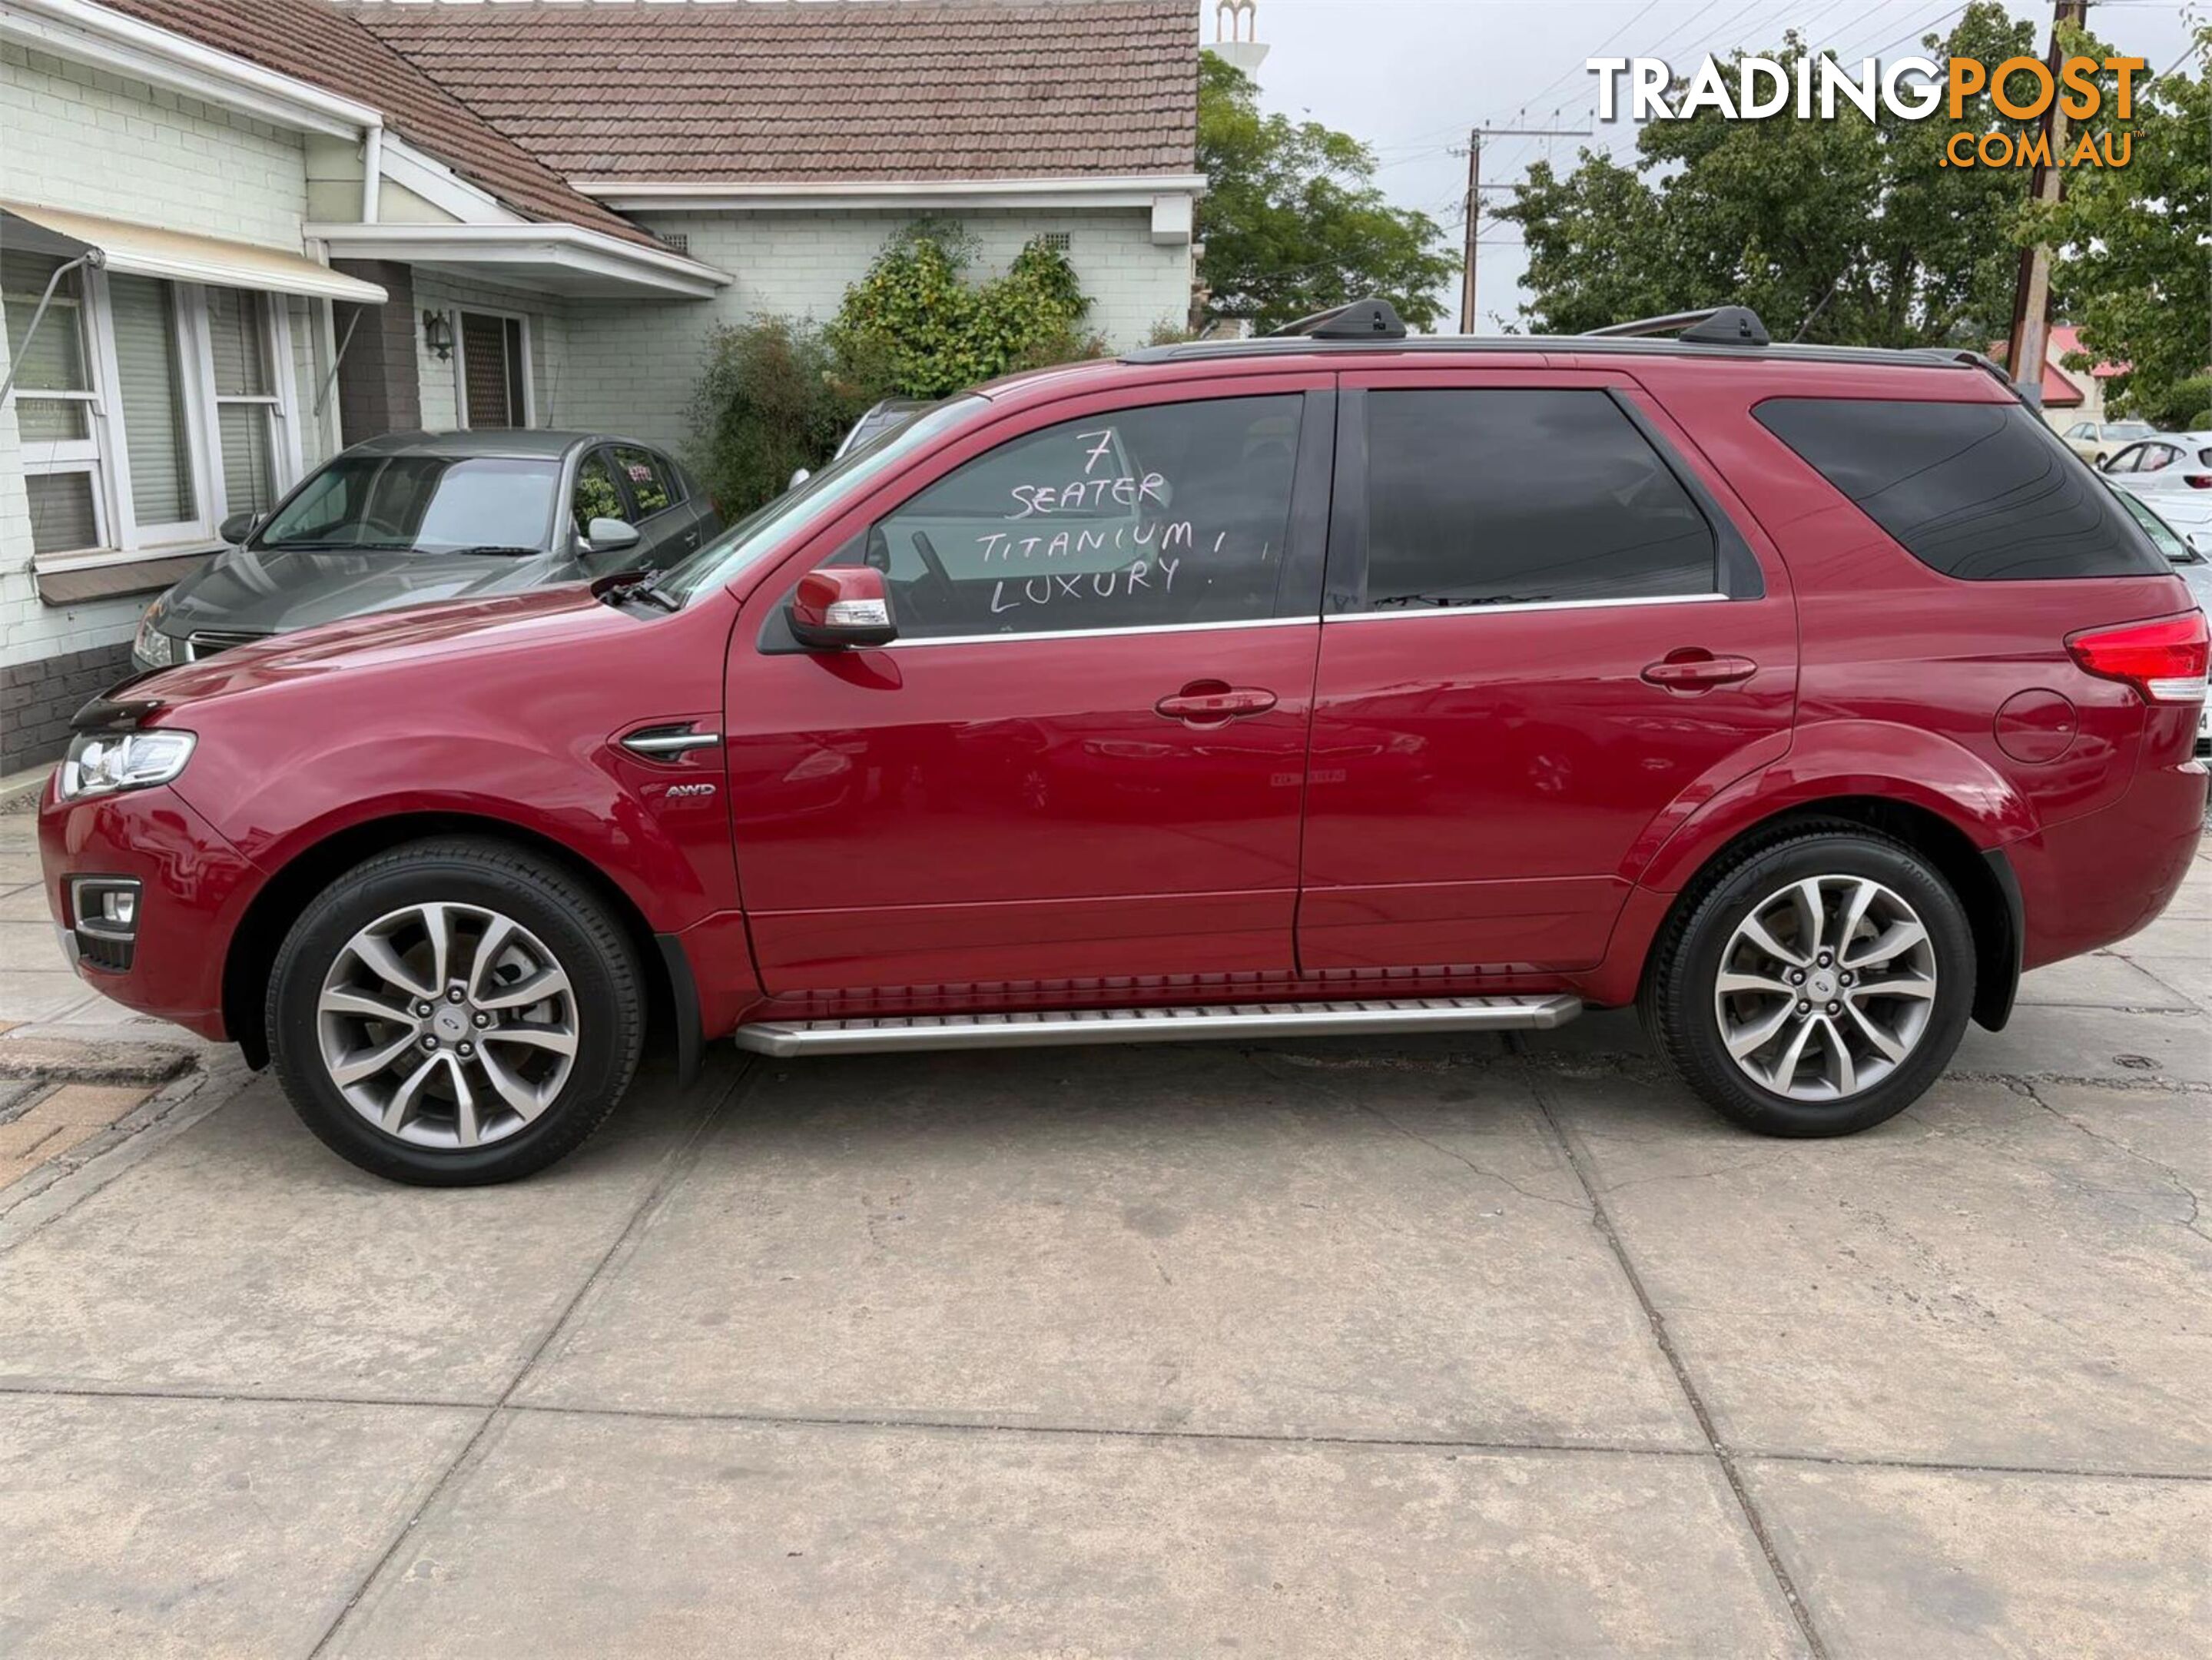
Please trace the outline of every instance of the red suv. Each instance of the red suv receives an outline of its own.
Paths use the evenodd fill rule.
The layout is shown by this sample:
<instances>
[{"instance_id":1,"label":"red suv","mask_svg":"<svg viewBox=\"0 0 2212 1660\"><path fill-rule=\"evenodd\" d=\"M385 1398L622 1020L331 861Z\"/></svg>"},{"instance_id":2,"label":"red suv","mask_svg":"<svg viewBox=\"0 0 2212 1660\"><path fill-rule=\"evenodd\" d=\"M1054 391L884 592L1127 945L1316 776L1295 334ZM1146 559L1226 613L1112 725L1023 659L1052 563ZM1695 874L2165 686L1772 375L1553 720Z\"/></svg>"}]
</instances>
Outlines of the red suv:
<instances>
[{"instance_id":1,"label":"red suv","mask_svg":"<svg viewBox=\"0 0 2212 1660\"><path fill-rule=\"evenodd\" d=\"M1896 1114L1939 1074L1971 1018L2001 1027L2021 972L2142 928L2175 892L2199 836L2208 781L2191 750L2207 668L2206 619L2131 517L1988 365L1942 353L1780 347L1734 307L1668 338L1406 339L1386 305L1364 301L1286 338L1165 347L1011 379L940 404L819 473L669 572L334 624L131 682L87 708L40 815L51 902L85 977L122 1002L272 1061L297 1111L339 1153L386 1177L434 1184L496 1181L540 1168L578 1144L623 1097L654 1022L689 1068L708 1038L773 1054L1554 1026L1584 1008L1632 1005L1695 1089L1744 1126L1787 1136L1854 1132Z\"/></svg>"}]
</instances>

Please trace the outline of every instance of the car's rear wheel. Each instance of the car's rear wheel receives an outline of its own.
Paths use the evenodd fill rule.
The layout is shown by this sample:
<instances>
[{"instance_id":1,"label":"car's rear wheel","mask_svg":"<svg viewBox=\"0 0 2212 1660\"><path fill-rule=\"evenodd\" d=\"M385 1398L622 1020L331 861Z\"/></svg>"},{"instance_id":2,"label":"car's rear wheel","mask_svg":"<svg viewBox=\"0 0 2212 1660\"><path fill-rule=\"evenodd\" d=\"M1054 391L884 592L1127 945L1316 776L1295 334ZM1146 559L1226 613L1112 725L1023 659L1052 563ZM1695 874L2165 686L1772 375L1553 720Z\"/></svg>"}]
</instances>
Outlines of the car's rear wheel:
<instances>
[{"instance_id":1,"label":"car's rear wheel","mask_svg":"<svg viewBox=\"0 0 2212 1660\"><path fill-rule=\"evenodd\" d=\"M1648 1030L1693 1087L1729 1117L1761 1133L1797 1137L1846 1134L1888 1119L1918 1098L1946 1067L1963 1033L1974 999L1975 958L1970 921L1942 876L1911 847L1871 831L1838 828L1807 830L1746 849L1706 882L1661 939L1639 1005Z\"/></svg>"},{"instance_id":2,"label":"car's rear wheel","mask_svg":"<svg viewBox=\"0 0 2212 1660\"><path fill-rule=\"evenodd\" d=\"M471 1185L510 1180L543 1168L579 1146L619 1102L635 1072L642 1043L643 998L637 961L624 933L600 901L557 866L495 842L457 838L414 843L371 858L336 880L300 916L280 950L269 985L267 1018L273 1063L292 1105L313 1132L346 1158L382 1177L424 1185Z\"/></svg>"}]
</instances>

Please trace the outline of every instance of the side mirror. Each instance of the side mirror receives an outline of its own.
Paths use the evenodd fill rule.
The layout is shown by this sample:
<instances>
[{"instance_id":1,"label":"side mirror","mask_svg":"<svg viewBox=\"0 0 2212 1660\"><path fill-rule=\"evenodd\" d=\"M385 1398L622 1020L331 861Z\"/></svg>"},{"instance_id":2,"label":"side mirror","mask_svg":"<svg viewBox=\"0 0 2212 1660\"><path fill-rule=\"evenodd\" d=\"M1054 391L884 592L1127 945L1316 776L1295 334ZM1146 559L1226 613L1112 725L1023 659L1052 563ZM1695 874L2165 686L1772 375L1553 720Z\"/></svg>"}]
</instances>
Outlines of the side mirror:
<instances>
[{"instance_id":1,"label":"side mirror","mask_svg":"<svg viewBox=\"0 0 2212 1660\"><path fill-rule=\"evenodd\" d=\"M807 481L812 476L810 469L800 467L793 471L789 480L787 489L795 489Z\"/></svg>"},{"instance_id":2,"label":"side mirror","mask_svg":"<svg viewBox=\"0 0 2212 1660\"><path fill-rule=\"evenodd\" d=\"M898 637L884 574L869 566L822 568L811 572L800 580L789 606L789 622L793 636L804 646L814 649L882 646Z\"/></svg>"},{"instance_id":3,"label":"side mirror","mask_svg":"<svg viewBox=\"0 0 2212 1660\"><path fill-rule=\"evenodd\" d=\"M223 541L234 546L240 545L262 523L265 515L249 511L232 514L218 526L218 535Z\"/></svg>"},{"instance_id":4,"label":"side mirror","mask_svg":"<svg viewBox=\"0 0 2212 1660\"><path fill-rule=\"evenodd\" d=\"M634 525L614 517L600 516L590 520L587 534L587 550L592 553L606 553L634 548L641 540L641 533Z\"/></svg>"},{"instance_id":5,"label":"side mirror","mask_svg":"<svg viewBox=\"0 0 2212 1660\"><path fill-rule=\"evenodd\" d=\"M2199 556L2212 556L2212 530L2198 529L2185 532L2185 539L2188 546Z\"/></svg>"}]
</instances>

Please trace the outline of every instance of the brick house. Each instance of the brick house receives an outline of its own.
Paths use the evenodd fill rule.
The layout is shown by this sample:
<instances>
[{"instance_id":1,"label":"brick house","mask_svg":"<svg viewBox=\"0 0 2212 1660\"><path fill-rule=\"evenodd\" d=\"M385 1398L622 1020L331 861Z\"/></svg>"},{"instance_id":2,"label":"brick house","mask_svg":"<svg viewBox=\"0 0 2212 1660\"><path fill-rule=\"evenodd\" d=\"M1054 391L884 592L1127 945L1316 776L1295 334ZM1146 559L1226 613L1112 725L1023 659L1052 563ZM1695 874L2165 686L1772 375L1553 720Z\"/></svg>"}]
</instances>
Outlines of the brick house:
<instances>
[{"instance_id":1,"label":"brick house","mask_svg":"<svg viewBox=\"0 0 2212 1660\"><path fill-rule=\"evenodd\" d=\"M300 0L0 0L0 371L16 377L0 413L0 775L58 753L71 710L127 670L129 641L148 597L212 554L225 517L266 506L339 447L391 429L516 425L608 428L682 447L702 341L714 327L758 313L826 316L893 232L925 214L959 218L994 270L1037 234L1061 236L1093 305L1088 325L1120 346L1184 315L1192 286L1197 27L1188 0L785 0L769 4L393 4Z\"/></svg>"}]
</instances>

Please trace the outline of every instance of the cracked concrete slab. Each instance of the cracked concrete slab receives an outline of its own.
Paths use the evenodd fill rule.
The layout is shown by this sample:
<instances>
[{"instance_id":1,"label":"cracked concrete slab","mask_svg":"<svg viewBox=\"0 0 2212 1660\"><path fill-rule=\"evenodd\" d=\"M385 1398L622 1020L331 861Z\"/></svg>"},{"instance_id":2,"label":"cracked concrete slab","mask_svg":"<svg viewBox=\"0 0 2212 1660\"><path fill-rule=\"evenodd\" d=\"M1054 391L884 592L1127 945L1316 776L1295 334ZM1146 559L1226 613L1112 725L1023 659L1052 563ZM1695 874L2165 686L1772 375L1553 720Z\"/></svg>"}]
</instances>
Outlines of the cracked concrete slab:
<instances>
[{"instance_id":1,"label":"cracked concrete slab","mask_svg":"<svg viewBox=\"0 0 2212 1660\"><path fill-rule=\"evenodd\" d=\"M2203 1381L2212 1371L2212 1246L2189 1177L2150 1151L2154 1135L2133 1120L2123 1130L2136 1145L2102 1132L2094 1100L2069 1095L2058 1110L2003 1083L1942 1081L1904 1116L1856 1137L1818 1142L1757 1141L1735 1134L1680 1095L1656 1095L1629 1079L1596 1078L1553 1084L1559 1116L1584 1151L1633 1259L1728 1444L1746 1451L2160 1472L2212 1471L2212 1420L2203 1410ZM2161 1097L2160 1146L2202 1118L2195 1098Z\"/></svg>"},{"instance_id":2,"label":"cracked concrete slab","mask_svg":"<svg viewBox=\"0 0 2212 1660\"><path fill-rule=\"evenodd\" d=\"M530 1402L1251 1432L1688 1447L1696 1429L1514 1066L1466 1067L1413 1053L1400 1068L1348 1048L1248 1055L1214 1047L876 1058L798 1066L763 1079L623 1261L617 1261L517 1396Z\"/></svg>"},{"instance_id":3,"label":"cracked concrete slab","mask_svg":"<svg viewBox=\"0 0 2212 1660\"><path fill-rule=\"evenodd\" d=\"M482 1420L477 1410L226 1401L0 1395L0 1653L51 1660L120 1656L305 1655L313 1647Z\"/></svg>"},{"instance_id":4,"label":"cracked concrete slab","mask_svg":"<svg viewBox=\"0 0 2212 1660\"><path fill-rule=\"evenodd\" d=\"M1746 1476L1834 1660L1978 1660L1986 1656L2064 1656L2069 1660L2131 1660L2204 1654L2212 1623L2212 1484L2198 1481L2120 1481L2044 1474L1886 1469L1753 1462Z\"/></svg>"},{"instance_id":5,"label":"cracked concrete slab","mask_svg":"<svg viewBox=\"0 0 2212 1660\"><path fill-rule=\"evenodd\" d=\"M1952 1065L1952 1073L2050 1077L2115 1082L2154 1082L2200 1088L2212 1087L2212 1037L2201 1012L2173 1013L2126 1012L2102 1008L2042 1007L2017 1011L2007 1030L1995 1034L1970 1025Z\"/></svg>"},{"instance_id":6,"label":"cracked concrete slab","mask_svg":"<svg viewBox=\"0 0 2212 1660\"><path fill-rule=\"evenodd\" d=\"M466 1190L414 1189L381 1182L338 1160L300 1124L267 1077L0 1256L0 1383L15 1387L194 1389L240 1395L487 1402L495 1399L617 1236L676 1145L739 1068L726 1055L709 1080L678 1099L665 1078L647 1082L623 1112L578 1154L532 1183Z\"/></svg>"},{"instance_id":7,"label":"cracked concrete slab","mask_svg":"<svg viewBox=\"0 0 2212 1660\"><path fill-rule=\"evenodd\" d=\"M762 1426L526 1413L503 1416L477 1460L443 1493L331 1647L338 1656L770 1653L976 1657L1237 1653L1273 1656L1792 1655L1796 1631L1711 1459L1590 1453L1494 1456L1418 1449L815 1426Z\"/></svg>"}]
</instances>

